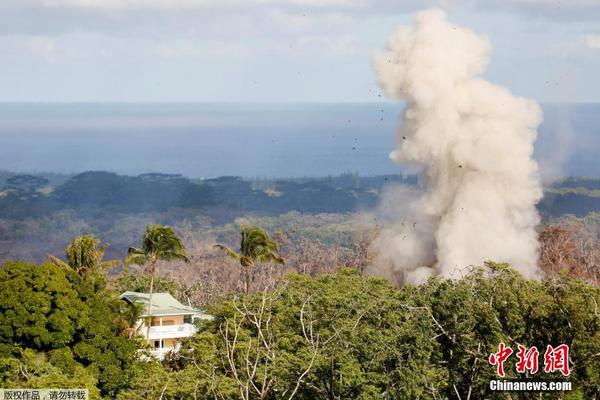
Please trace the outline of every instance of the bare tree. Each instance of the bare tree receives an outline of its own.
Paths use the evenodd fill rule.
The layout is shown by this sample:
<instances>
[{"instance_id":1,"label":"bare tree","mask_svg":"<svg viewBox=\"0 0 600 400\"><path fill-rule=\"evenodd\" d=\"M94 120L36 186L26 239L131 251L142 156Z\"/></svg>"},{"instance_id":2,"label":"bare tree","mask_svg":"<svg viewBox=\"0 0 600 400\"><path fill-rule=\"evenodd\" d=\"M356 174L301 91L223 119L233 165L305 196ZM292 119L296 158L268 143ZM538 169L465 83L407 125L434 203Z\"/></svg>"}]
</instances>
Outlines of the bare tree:
<instances>
[{"instance_id":1,"label":"bare tree","mask_svg":"<svg viewBox=\"0 0 600 400\"><path fill-rule=\"evenodd\" d=\"M237 384L241 399L247 400L256 396L261 399L265 399L272 390L275 383L275 377L269 374L269 368L277 359L277 338L273 331L272 321L273 315L272 305L273 301L279 294L279 289L272 293L263 291L259 308L256 312L248 308L247 304L243 301L235 305L236 313L232 319L221 324L219 329L226 345L226 352L229 368ZM334 338L333 336L324 341L314 332L313 325L315 321L310 317L307 305L310 301L311 295L303 303L299 317L301 324L303 336L311 353L310 358L304 368L297 373L297 377L291 386L281 393L282 397L289 400L293 399L306 376L310 371L321 348ZM241 347L238 340L240 332L244 324L250 324L256 331L256 338L251 337ZM238 362L240 355L242 362Z\"/></svg>"},{"instance_id":2,"label":"bare tree","mask_svg":"<svg viewBox=\"0 0 600 400\"><path fill-rule=\"evenodd\" d=\"M540 233L540 266L547 274L555 274L561 272L565 272L573 276L581 277L597 284L600 277L600 224L594 219L581 219L568 216L556 220L544 226Z\"/></svg>"},{"instance_id":3,"label":"bare tree","mask_svg":"<svg viewBox=\"0 0 600 400\"><path fill-rule=\"evenodd\" d=\"M375 256L372 250L372 246L373 241L377 236L379 232L378 228L361 228L353 231L353 242L350 254L344 258L344 265L357 269L363 276L367 268L367 267L373 263Z\"/></svg>"},{"instance_id":4,"label":"bare tree","mask_svg":"<svg viewBox=\"0 0 600 400\"><path fill-rule=\"evenodd\" d=\"M322 338L315 328L319 321L311 311L312 295L307 295L302 301L298 316L302 336L309 354L304 360L304 365L298 370L291 373L294 377L284 388L276 388L277 377L272 371L280 356L279 345L281 339L274 330L274 302L281 294L282 287L278 287L274 292L265 290L261 293L258 304L249 306L245 298L234 298L235 315L219 324L219 332L224 344L225 361L223 365L225 374L235 381L240 400L263 399L275 397L290 400L295 398L309 373L313 368L318 357L327 347L330 342L339 337L339 331ZM223 398L219 388L220 377L216 372L216 368L193 359L194 364L201 374L211 382L211 390L215 399ZM366 311L357 317L356 327ZM253 333L248 336L248 329Z\"/></svg>"}]
</instances>

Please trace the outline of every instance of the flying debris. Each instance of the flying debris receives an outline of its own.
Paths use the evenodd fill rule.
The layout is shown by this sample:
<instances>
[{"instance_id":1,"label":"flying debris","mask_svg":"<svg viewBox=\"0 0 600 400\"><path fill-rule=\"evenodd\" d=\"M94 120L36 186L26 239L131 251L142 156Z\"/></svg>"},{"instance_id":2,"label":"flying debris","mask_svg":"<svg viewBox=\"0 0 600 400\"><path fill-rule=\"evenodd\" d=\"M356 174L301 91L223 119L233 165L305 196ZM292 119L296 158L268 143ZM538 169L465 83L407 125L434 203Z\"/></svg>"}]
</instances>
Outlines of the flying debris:
<instances>
[{"instance_id":1,"label":"flying debris","mask_svg":"<svg viewBox=\"0 0 600 400\"><path fill-rule=\"evenodd\" d=\"M466 267L483 264L487 260L510 263L528 278L538 277L538 240L535 228L540 220L534 204L543 196L537 165L533 158L533 146L542 117L541 109L535 102L512 95L507 89L483 80L481 76L488 64L491 47L489 41L468 29L451 24L442 10L432 9L417 14L414 26L401 28L390 37L387 48L374 57L374 66L380 86L387 96L403 100L406 104L395 150L389 156L407 170L419 173L421 190L402 188L388 192L381 207L388 222L373 245L378 255L373 271L398 279L418 283L433 275L459 278ZM401 224L402 219L416 221L410 230Z\"/></svg>"}]
</instances>

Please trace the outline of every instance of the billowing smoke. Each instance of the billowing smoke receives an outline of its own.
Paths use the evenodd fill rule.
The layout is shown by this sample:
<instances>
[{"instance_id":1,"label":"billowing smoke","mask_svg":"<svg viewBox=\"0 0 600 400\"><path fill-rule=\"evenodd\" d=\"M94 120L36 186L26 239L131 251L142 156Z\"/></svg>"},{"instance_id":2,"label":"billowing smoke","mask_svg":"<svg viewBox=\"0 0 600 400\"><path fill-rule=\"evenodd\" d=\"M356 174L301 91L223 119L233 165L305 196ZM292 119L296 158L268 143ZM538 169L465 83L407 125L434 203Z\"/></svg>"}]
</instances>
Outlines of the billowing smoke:
<instances>
[{"instance_id":1,"label":"billowing smoke","mask_svg":"<svg viewBox=\"0 0 600 400\"><path fill-rule=\"evenodd\" d=\"M529 279L538 276L538 242L535 228L540 220L535 206L542 194L537 165L532 157L537 128L541 121L541 109L535 102L514 96L506 89L481 79L489 59L490 43L470 30L448 23L444 10L432 9L417 14L414 27L403 27L391 36L386 49L375 56L374 64L378 80L386 95L404 100L406 105L397 138L397 148L389 157L410 171L419 173L421 189L417 191L406 188L392 191L384 196L383 215L395 217L382 230L374 245L378 255L377 266L380 273L392 273L397 280L419 283L432 274L459 278L466 267L483 264L486 260L510 263Z\"/></svg>"}]
</instances>

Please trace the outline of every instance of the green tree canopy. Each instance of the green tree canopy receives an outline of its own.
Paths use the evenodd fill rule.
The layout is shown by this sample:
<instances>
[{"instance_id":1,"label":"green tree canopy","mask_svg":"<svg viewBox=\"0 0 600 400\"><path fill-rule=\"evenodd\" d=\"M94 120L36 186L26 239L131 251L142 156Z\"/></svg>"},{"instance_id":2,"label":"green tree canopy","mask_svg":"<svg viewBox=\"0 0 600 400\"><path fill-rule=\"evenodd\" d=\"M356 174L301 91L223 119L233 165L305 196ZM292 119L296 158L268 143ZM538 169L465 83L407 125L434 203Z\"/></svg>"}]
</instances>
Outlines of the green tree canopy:
<instances>
[{"instance_id":1,"label":"green tree canopy","mask_svg":"<svg viewBox=\"0 0 600 400\"><path fill-rule=\"evenodd\" d=\"M6 357L5 362L23 362L23 351L29 349L49 356L50 362L56 361L56 366L68 376L73 376L78 369L73 366L85 367L93 377L104 395L113 396L121 389L127 386L132 365L136 358L137 341L119 335L121 329L118 323L122 303L115 294L98 285L98 281L91 282L80 277L74 270L61 268L49 263L36 265L20 262L10 262L0 268L0 357ZM68 354L64 353L65 349L69 350Z\"/></svg>"},{"instance_id":2,"label":"green tree canopy","mask_svg":"<svg viewBox=\"0 0 600 400\"><path fill-rule=\"evenodd\" d=\"M422 286L406 286L398 291L384 279L362 277L354 270L342 270L336 274L316 276L288 275L275 292L233 297L209 310L216 318L186 344L186 349L168 363L170 372L159 379L169 385L149 384L156 380L147 375L136 377L131 391L146 390L147 397L158 397L163 392L163 399L194 398L259 399L452 399L505 399L507 394L488 392L489 380L497 378L495 368L487 360L502 341L516 350L518 343L544 350L546 345L567 344L571 346L571 374L567 379L575 384L572 392L545 393L543 398L598 398L600 391L600 318L597 305L600 301L600 289L580 281L566 278L550 279L540 282L526 280L506 265L489 263L486 270L476 269L462 280L432 279ZM526 374L516 373L514 357L505 364L508 378L528 378ZM561 374L545 374L542 369L534 378L564 380ZM539 398L539 393L530 393L517 398Z\"/></svg>"}]
</instances>

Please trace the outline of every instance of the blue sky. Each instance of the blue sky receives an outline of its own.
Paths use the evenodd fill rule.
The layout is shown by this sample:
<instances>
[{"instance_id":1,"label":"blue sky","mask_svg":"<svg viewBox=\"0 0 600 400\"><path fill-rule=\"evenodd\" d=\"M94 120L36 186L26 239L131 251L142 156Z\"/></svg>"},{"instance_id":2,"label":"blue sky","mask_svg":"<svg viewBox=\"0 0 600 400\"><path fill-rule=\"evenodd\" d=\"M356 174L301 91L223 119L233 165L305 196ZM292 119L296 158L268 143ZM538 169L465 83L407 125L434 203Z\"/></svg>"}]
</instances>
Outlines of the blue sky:
<instances>
[{"instance_id":1,"label":"blue sky","mask_svg":"<svg viewBox=\"0 0 600 400\"><path fill-rule=\"evenodd\" d=\"M451 20L489 37L493 46L492 59L485 78L509 87L514 93L545 102L600 102L600 0L466 0L426 1L386 0L1 0L0 5L0 101L95 102L357 102L382 101L371 66L372 53L384 46L388 36L397 26L410 23L412 12L433 6L445 7Z\"/></svg>"}]
</instances>

